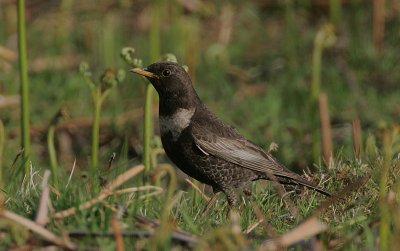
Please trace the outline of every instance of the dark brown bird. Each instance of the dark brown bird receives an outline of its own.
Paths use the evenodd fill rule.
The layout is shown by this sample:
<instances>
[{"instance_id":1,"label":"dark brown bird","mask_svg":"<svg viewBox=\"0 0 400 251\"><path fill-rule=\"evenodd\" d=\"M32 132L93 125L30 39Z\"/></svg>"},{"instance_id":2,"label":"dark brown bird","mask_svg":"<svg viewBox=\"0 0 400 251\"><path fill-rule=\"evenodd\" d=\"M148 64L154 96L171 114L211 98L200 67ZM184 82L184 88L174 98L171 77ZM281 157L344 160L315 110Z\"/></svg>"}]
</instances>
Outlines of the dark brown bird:
<instances>
[{"instance_id":1,"label":"dark brown bird","mask_svg":"<svg viewBox=\"0 0 400 251\"><path fill-rule=\"evenodd\" d=\"M130 71L144 76L152 83L159 95L159 120L162 143L167 155L183 172L199 181L212 186L214 193L222 191L226 194L228 203L231 207L237 203L237 197L233 189L243 187L251 182L260 179L269 179L272 173L278 182L285 184L299 184L313 189L328 196L331 194L295 173L288 170L267 152L240 134L232 127L223 123L211 112L207 108L199 98L193 87L189 76L182 66L172 62L157 62L144 69L135 68Z\"/></svg>"}]
</instances>

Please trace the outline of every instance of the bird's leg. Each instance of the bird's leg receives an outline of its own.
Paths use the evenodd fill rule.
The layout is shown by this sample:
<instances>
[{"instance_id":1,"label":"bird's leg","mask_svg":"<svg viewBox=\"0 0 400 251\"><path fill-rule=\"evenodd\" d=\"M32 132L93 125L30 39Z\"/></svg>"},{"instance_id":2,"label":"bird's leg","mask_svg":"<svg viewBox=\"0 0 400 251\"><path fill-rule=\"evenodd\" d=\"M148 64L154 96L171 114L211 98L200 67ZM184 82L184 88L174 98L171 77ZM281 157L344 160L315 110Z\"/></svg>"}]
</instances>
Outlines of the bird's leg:
<instances>
[{"instance_id":1,"label":"bird's leg","mask_svg":"<svg viewBox=\"0 0 400 251\"><path fill-rule=\"evenodd\" d=\"M234 209L239 205L237 196L233 188L224 188L223 191L226 195L228 204L228 210L226 216L228 219L231 210Z\"/></svg>"},{"instance_id":2,"label":"bird's leg","mask_svg":"<svg viewBox=\"0 0 400 251\"><path fill-rule=\"evenodd\" d=\"M250 189L246 188L245 189L244 187L243 192L246 196L252 196L252 191Z\"/></svg>"},{"instance_id":3,"label":"bird's leg","mask_svg":"<svg viewBox=\"0 0 400 251\"><path fill-rule=\"evenodd\" d=\"M227 188L223 189L223 191L226 195L228 203L229 208L232 208L238 205L238 201L237 196L235 192L232 188Z\"/></svg>"}]
</instances>

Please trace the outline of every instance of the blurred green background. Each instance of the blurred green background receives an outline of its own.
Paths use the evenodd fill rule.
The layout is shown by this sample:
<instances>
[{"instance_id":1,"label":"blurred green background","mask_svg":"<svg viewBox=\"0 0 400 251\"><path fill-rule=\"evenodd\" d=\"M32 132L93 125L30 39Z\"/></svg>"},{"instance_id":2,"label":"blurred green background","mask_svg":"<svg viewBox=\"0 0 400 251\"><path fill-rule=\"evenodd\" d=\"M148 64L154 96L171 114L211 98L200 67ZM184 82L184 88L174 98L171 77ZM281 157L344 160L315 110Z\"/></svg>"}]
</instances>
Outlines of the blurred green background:
<instances>
[{"instance_id":1,"label":"blurred green background","mask_svg":"<svg viewBox=\"0 0 400 251\"><path fill-rule=\"evenodd\" d=\"M53 1L31 0L26 4L27 28L27 46L29 66L32 155L36 167L48 167L49 163L46 145L46 130L52 119L62 106L66 108L69 117L57 127L56 145L61 165L69 169L76 158L79 167L87 167L90 150L90 127L91 105L90 92L78 70L80 61L88 61L96 78L108 67L130 70L119 56L121 48L128 46L136 48L135 56L142 59L145 66L151 63L151 46L159 47L160 54L174 53L181 64L187 65L199 96L222 120L233 125L243 134L266 149L273 141L280 146L275 154L281 161L293 169L311 168L321 162L321 158L313 158L312 147L315 124L314 115L319 113L310 96L316 34L328 23L332 24L335 37L333 44L322 51L320 91L327 94L332 130L333 156L353 156L352 119L360 118L364 138L383 128L400 122L400 45L400 1L387 0L383 23L376 19L372 2L359 0L327 1L314 0L284 1L265 0L237 1L164 0L77 1L69 0ZM138 77L129 73L124 82L114 89L103 105L100 135L100 162L104 167L113 151L125 162L139 162L142 154L142 111L145 86ZM18 97L19 84L17 54L16 1L0 0L0 117L4 124L6 133L3 166L11 166L20 148L19 110ZM159 44L151 38L156 29L160 34Z\"/></svg>"}]
</instances>

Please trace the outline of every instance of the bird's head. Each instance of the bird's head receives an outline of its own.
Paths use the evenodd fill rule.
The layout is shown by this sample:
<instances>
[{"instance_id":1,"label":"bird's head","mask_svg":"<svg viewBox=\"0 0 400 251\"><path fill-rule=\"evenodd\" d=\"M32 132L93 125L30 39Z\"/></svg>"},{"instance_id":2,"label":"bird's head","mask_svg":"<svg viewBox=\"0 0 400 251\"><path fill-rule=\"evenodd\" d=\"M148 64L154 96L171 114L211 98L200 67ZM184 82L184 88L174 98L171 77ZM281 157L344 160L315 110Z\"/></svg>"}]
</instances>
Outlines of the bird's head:
<instances>
[{"instance_id":1,"label":"bird's head","mask_svg":"<svg viewBox=\"0 0 400 251\"><path fill-rule=\"evenodd\" d=\"M143 69L139 68L134 68L130 71L146 77L152 84L157 91L161 99L173 99L182 98L190 96L194 91L190 78L188 74L183 67L176 63L167 61L163 61L154 63Z\"/></svg>"}]
</instances>

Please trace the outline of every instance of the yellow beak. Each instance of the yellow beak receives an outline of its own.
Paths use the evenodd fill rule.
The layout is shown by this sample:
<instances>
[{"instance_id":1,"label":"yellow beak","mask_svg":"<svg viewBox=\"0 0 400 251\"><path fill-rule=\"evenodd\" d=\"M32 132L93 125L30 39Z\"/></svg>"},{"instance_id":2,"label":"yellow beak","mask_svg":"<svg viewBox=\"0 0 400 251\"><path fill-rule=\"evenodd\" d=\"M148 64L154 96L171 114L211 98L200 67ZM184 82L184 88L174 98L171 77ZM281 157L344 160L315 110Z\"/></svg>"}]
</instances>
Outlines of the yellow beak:
<instances>
[{"instance_id":1,"label":"yellow beak","mask_svg":"<svg viewBox=\"0 0 400 251\"><path fill-rule=\"evenodd\" d=\"M159 76L151 72L143 70L144 69L138 68L132 68L130 71L143 76L150 78L154 78L159 79Z\"/></svg>"}]
</instances>

